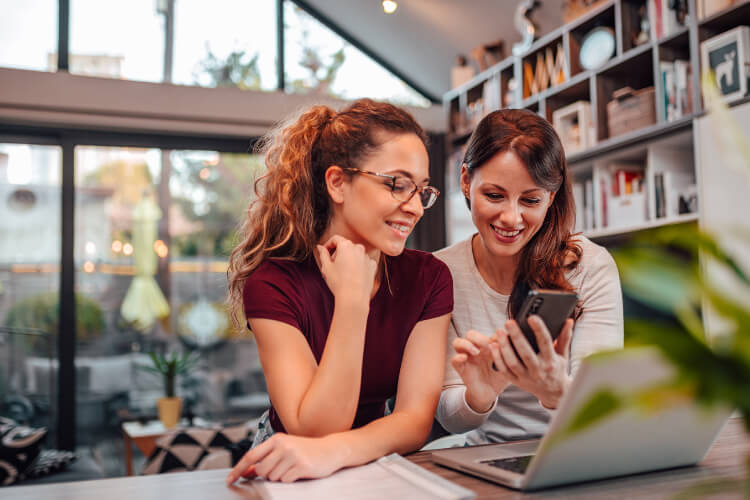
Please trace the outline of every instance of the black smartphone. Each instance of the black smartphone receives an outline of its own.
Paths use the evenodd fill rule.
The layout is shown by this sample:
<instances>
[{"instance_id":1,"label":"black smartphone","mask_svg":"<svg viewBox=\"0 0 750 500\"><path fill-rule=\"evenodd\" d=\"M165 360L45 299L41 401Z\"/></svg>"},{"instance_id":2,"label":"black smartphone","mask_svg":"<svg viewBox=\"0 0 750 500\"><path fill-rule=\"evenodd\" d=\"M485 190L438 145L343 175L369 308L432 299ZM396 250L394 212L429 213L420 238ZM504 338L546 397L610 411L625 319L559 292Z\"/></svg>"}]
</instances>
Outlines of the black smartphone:
<instances>
[{"instance_id":1,"label":"black smartphone","mask_svg":"<svg viewBox=\"0 0 750 500\"><path fill-rule=\"evenodd\" d=\"M554 341L559 335L565 322L572 314L578 301L577 293L555 290L538 289L530 291L522 306L516 319L519 326L534 351L539 352L535 334L528 323L529 315L538 315L545 323Z\"/></svg>"}]
</instances>

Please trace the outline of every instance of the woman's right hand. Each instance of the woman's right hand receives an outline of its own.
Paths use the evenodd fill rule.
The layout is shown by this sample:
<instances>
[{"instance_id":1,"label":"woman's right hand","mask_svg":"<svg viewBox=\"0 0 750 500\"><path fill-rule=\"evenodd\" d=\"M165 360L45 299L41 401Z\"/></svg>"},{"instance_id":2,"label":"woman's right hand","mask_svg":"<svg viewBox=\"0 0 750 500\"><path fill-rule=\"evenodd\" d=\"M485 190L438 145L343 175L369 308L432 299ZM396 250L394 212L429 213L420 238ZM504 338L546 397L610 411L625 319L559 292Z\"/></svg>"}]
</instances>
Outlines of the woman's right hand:
<instances>
[{"instance_id":1,"label":"woman's right hand","mask_svg":"<svg viewBox=\"0 0 750 500\"><path fill-rule=\"evenodd\" d=\"M284 433L276 433L268 439L254 448L250 449L232 469L226 479L227 485L231 485L242 477L248 479L255 477L260 477L270 481L292 482L301 479L309 479L320 478L328 476L345 465L344 458L348 452L333 435L319 438L313 438L289 435Z\"/></svg>"},{"instance_id":2,"label":"woman's right hand","mask_svg":"<svg viewBox=\"0 0 750 500\"><path fill-rule=\"evenodd\" d=\"M322 245L317 245L320 261L320 269L325 281L335 298L339 299L343 297L351 298L356 300L360 299L368 303L373 289L378 263L368 256L363 245L355 243L341 236L335 235Z\"/></svg>"},{"instance_id":3,"label":"woman's right hand","mask_svg":"<svg viewBox=\"0 0 750 500\"><path fill-rule=\"evenodd\" d=\"M493 368L493 350L497 351L494 355L499 356L498 345L489 338L474 330L469 330L463 338L459 337L453 341L453 347L456 353L451 360L452 366L461 377L466 387L465 398L471 409L478 413L484 413L490 409L499 395L509 385L509 381L501 374Z\"/></svg>"}]
</instances>

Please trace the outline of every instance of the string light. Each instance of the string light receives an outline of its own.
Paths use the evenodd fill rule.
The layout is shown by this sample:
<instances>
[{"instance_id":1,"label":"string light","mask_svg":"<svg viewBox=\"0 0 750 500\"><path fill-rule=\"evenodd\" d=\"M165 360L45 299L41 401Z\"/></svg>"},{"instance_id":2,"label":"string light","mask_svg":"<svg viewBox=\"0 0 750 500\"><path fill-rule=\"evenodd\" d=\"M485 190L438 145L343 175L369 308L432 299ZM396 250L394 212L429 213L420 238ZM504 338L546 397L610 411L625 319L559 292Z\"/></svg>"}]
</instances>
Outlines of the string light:
<instances>
[{"instance_id":1,"label":"string light","mask_svg":"<svg viewBox=\"0 0 750 500\"><path fill-rule=\"evenodd\" d=\"M383 9L386 14L391 14L395 12L398 6L397 2L393 0L383 0L382 5Z\"/></svg>"}]
</instances>

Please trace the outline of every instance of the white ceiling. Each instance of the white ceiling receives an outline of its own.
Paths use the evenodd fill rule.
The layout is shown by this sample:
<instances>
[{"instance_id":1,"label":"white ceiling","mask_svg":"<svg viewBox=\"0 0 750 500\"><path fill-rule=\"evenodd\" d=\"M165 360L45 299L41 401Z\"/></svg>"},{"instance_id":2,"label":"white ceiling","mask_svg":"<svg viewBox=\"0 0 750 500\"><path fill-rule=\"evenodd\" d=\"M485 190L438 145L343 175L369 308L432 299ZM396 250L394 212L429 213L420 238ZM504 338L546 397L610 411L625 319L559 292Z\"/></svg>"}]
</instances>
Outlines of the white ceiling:
<instances>
[{"instance_id":1,"label":"white ceiling","mask_svg":"<svg viewBox=\"0 0 750 500\"><path fill-rule=\"evenodd\" d=\"M438 98L450 89L450 70L458 53L468 54L473 47L500 39L505 40L506 55L511 53L512 45L521 39L513 24L514 11L520 0L398 0L398 9L393 15L384 14L380 0L305 0L307 4L322 13L342 29L429 93ZM539 34L547 33L562 25L562 6L565 0L542 0L541 5L532 16L539 29Z\"/></svg>"}]
</instances>

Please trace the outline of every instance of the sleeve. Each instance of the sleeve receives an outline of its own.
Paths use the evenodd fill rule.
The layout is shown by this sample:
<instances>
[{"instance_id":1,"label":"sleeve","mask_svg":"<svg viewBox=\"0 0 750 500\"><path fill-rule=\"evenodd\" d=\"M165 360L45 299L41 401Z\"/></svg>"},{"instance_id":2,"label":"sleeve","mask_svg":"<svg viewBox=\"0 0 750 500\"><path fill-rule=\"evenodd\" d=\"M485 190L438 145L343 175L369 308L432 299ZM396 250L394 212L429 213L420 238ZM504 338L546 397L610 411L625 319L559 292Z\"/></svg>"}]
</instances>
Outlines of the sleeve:
<instances>
[{"instance_id":1,"label":"sleeve","mask_svg":"<svg viewBox=\"0 0 750 500\"><path fill-rule=\"evenodd\" d=\"M447 339L445 378L435 417L441 425L448 431L455 434L467 432L482 425L496 408L497 400L485 413L476 413L467 403L465 397L466 388L460 376L452 366L451 359L456 354L452 344L457 335L454 323L450 323Z\"/></svg>"},{"instance_id":2,"label":"sleeve","mask_svg":"<svg viewBox=\"0 0 750 500\"><path fill-rule=\"evenodd\" d=\"M426 320L451 313L453 310L453 283L451 274L446 264L434 257L430 256L429 264L425 270L427 287L424 291L426 299L424 308L420 316L418 321Z\"/></svg>"},{"instance_id":3,"label":"sleeve","mask_svg":"<svg viewBox=\"0 0 750 500\"><path fill-rule=\"evenodd\" d=\"M243 291L243 301L245 316L248 320L254 318L270 319L280 321L290 325L302 331L302 318L298 292L298 288L294 283L294 279L289 273L274 265L264 261L246 280Z\"/></svg>"},{"instance_id":4,"label":"sleeve","mask_svg":"<svg viewBox=\"0 0 750 500\"><path fill-rule=\"evenodd\" d=\"M599 351L623 348L624 341L623 304L619 275L614 259L606 250L601 248L601 252L594 256L588 269L584 271L583 281L579 289L582 299L582 314L575 324L571 348L571 374L575 374L582 359L589 355Z\"/></svg>"}]
</instances>

